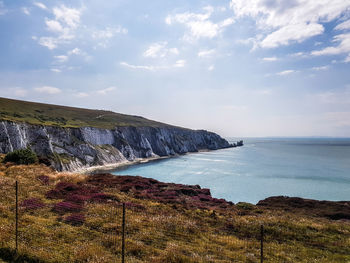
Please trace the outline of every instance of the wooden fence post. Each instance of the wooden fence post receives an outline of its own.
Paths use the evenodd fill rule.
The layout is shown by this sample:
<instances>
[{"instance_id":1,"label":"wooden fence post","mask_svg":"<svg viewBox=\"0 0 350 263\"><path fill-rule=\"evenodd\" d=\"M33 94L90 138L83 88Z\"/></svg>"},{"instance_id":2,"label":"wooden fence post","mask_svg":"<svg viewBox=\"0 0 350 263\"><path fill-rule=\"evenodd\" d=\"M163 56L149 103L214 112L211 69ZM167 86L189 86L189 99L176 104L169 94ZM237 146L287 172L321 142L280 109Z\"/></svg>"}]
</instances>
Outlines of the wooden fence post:
<instances>
[{"instance_id":1,"label":"wooden fence post","mask_svg":"<svg viewBox=\"0 0 350 263\"><path fill-rule=\"evenodd\" d=\"M125 203L123 203L123 207L122 222L122 263L125 263L125 211L126 213L125 208Z\"/></svg>"},{"instance_id":2,"label":"wooden fence post","mask_svg":"<svg viewBox=\"0 0 350 263\"><path fill-rule=\"evenodd\" d=\"M18 251L18 182L17 180L15 184L16 204L16 209L15 214L16 212L15 216L16 218L15 221L16 219L15 230L15 238L16 254Z\"/></svg>"},{"instance_id":3,"label":"wooden fence post","mask_svg":"<svg viewBox=\"0 0 350 263\"><path fill-rule=\"evenodd\" d=\"M261 253L260 258L261 256L261 261L259 262L263 263L264 256L263 249L264 233L264 229L263 225L261 225L260 232L261 232L260 235L261 247L261 251L260 251Z\"/></svg>"}]
</instances>

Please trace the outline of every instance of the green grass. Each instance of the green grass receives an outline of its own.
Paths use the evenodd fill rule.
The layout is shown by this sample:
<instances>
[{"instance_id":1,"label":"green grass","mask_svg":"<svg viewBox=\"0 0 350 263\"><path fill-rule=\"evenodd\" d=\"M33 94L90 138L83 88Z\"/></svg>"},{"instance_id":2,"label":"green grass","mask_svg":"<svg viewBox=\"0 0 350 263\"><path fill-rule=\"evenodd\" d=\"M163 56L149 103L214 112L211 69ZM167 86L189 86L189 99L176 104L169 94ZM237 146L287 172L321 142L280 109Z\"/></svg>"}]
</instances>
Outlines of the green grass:
<instances>
[{"instance_id":1,"label":"green grass","mask_svg":"<svg viewBox=\"0 0 350 263\"><path fill-rule=\"evenodd\" d=\"M128 126L141 127L145 126L150 127L166 127L170 125L150 120L139 116L135 116L117 113L110 111L86 109L39 103L9 99L5 98L0 98L0 120L5 120L19 122L25 122L31 124L35 124L52 126L69 127L75 128L80 127L92 127L108 129L112 129L118 126Z\"/></svg>"}]
</instances>

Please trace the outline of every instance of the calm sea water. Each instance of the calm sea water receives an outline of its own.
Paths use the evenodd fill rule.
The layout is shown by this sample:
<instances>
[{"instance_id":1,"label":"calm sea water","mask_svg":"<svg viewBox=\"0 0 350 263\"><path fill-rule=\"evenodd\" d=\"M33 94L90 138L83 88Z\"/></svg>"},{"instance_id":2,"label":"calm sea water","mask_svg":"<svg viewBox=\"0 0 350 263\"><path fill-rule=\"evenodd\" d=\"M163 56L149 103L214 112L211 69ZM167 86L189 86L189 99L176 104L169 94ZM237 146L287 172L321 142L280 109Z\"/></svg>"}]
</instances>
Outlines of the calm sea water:
<instances>
[{"instance_id":1,"label":"calm sea water","mask_svg":"<svg viewBox=\"0 0 350 263\"><path fill-rule=\"evenodd\" d=\"M251 139L244 139L245 145L242 147L226 149L208 152L196 153L154 162L132 166L125 169L113 172L114 174L129 175L138 175L153 178L165 182L171 182L185 184L198 184L202 187L210 188L213 196L219 198L223 198L235 202L241 201L255 203L269 196L283 195L324 200L350 200L350 139L309 138L265 139Z\"/></svg>"}]
</instances>

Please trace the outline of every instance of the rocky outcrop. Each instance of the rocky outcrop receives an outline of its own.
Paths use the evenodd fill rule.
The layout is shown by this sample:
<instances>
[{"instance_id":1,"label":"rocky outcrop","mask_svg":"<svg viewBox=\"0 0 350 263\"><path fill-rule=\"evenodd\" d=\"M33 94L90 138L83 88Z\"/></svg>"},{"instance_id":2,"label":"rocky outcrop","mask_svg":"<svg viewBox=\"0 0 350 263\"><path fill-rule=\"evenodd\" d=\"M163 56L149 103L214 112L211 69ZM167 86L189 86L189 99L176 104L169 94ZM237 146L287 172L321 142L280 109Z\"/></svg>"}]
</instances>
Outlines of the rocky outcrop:
<instances>
[{"instance_id":1,"label":"rocky outcrop","mask_svg":"<svg viewBox=\"0 0 350 263\"><path fill-rule=\"evenodd\" d=\"M275 196L264 199L258 202L257 205L258 206L274 210L279 209L290 212L294 213L298 213L311 216L324 217L335 220L345 219L346 220L350 220L350 201L321 201L296 197L279 196Z\"/></svg>"},{"instance_id":2,"label":"rocky outcrop","mask_svg":"<svg viewBox=\"0 0 350 263\"><path fill-rule=\"evenodd\" d=\"M0 121L0 153L6 153L18 149L29 147L40 157L46 158L50 160L51 164L56 170L63 171L73 171L90 167L134 161L141 158L169 156L191 152L195 152L206 149L213 150L230 147L232 146L224 139L214 133L203 130L192 130L172 126L156 127L117 127L113 130L88 127L76 128L66 128L54 126L30 125L32 124L6 121Z\"/></svg>"},{"instance_id":3,"label":"rocky outcrop","mask_svg":"<svg viewBox=\"0 0 350 263\"><path fill-rule=\"evenodd\" d=\"M108 188L115 188L122 192L128 193L128 192L132 193L135 198L141 199L152 200L163 203L183 206L190 209L208 209L212 210L229 209L233 210L234 206L233 203L224 199L218 199L211 196L210 190L206 188L202 188L198 185L187 185L161 182L154 179L137 176L118 176L110 174L94 174L87 177L84 187L101 189Z\"/></svg>"}]
</instances>

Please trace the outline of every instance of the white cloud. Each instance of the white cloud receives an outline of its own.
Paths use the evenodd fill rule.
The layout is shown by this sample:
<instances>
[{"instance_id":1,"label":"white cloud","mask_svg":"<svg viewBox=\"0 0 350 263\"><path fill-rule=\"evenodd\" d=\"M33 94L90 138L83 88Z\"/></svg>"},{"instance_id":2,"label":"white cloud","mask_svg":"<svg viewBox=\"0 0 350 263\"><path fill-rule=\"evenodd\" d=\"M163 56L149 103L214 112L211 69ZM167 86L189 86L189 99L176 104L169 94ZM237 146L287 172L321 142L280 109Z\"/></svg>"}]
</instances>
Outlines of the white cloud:
<instances>
[{"instance_id":1,"label":"white cloud","mask_svg":"<svg viewBox=\"0 0 350 263\"><path fill-rule=\"evenodd\" d=\"M40 2L35 2L32 4L44 10L47 10L48 9L45 4L44 4Z\"/></svg>"},{"instance_id":2,"label":"white cloud","mask_svg":"<svg viewBox=\"0 0 350 263\"><path fill-rule=\"evenodd\" d=\"M59 67L59 69L55 68L52 68L51 71L56 72L61 72L62 69L65 68L69 70L76 69L78 68L74 67L67 67L57 66L57 64L61 64L66 62L73 56L79 56L84 58L86 62L87 61L90 60L91 57L85 52L78 48L74 48L74 49L68 51L66 54L62 55L57 55L52 58L56 59L53 61L53 64L57 67Z\"/></svg>"},{"instance_id":3,"label":"white cloud","mask_svg":"<svg viewBox=\"0 0 350 263\"><path fill-rule=\"evenodd\" d=\"M102 95L106 95L106 94L115 90L116 90L116 87L112 87L114 86L103 89L97 91L98 94Z\"/></svg>"},{"instance_id":4,"label":"white cloud","mask_svg":"<svg viewBox=\"0 0 350 263\"><path fill-rule=\"evenodd\" d=\"M92 33L92 37L95 39L108 39L112 38L117 34L127 34L128 32L128 30L127 29L120 26L116 26L118 27L106 27L105 29L99 30L94 30Z\"/></svg>"},{"instance_id":5,"label":"white cloud","mask_svg":"<svg viewBox=\"0 0 350 263\"><path fill-rule=\"evenodd\" d=\"M325 66L313 67L312 70L318 71L322 71L327 70L331 67L327 65Z\"/></svg>"},{"instance_id":6,"label":"white cloud","mask_svg":"<svg viewBox=\"0 0 350 263\"><path fill-rule=\"evenodd\" d=\"M63 63L67 61L69 57L65 55L57 55L59 56L54 56L54 57L57 61L59 63Z\"/></svg>"},{"instance_id":7,"label":"white cloud","mask_svg":"<svg viewBox=\"0 0 350 263\"><path fill-rule=\"evenodd\" d=\"M111 39L114 37L118 34L127 34L128 32L128 30L127 29L122 27L123 26L118 26L114 27L107 27L103 29L93 29L91 33L92 38L98 41L97 46L99 47L106 48L109 44Z\"/></svg>"},{"instance_id":8,"label":"white cloud","mask_svg":"<svg viewBox=\"0 0 350 263\"><path fill-rule=\"evenodd\" d=\"M240 39L236 40L237 43L245 45L254 44L255 44L256 40L255 38L248 38L246 39Z\"/></svg>"},{"instance_id":9,"label":"white cloud","mask_svg":"<svg viewBox=\"0 0 350 263\"><path fill-rule=\"evenodd\" d=\"M21 10L24 14L29 15L30 15L30 12L28 8L26 7L22 7Z\"/></svg>"},{"instance_id":10,"label":"white cloud","mask_svg":"<svg viewBox=\"0 0 350 263\"><path fill-rule=\"evenodd\" d=\"M205 58L210 57L215 54L216 50L215 49L212 49L208 50L203 50L199 52L198 53L198 57Z\"/></svg>"},{"instance_id":11,"label":"white cloud","mask_svg":"<svg viewBox=\"0 0 350 263\"><path fill-rule=\"evenodd\" d=\"M50 35L40 37L38 40L39 44L51 50L55 49L63 45L74 43L75 40L93 41L93 48L101 47L105 48L116 34L127 34L129 31L121 26L108 26L101 29L97 29L93 27L82 26L81 19L83 13L84 7L78 8L70 8L61 3L61 5L53 7L52 10L45 7L50 13L51 17L45 19L46 28ZM43 7L37 1L35 5ZM90 57L82 53L86 58Z\"/></svg>"},{"instance_id":12,"label":"white cloud","mask_svg":"<svg viewBox=\"0 0 350 263\"><path fill-rule=\"evenodd\" d=\"M293 25L287 25L273 32L267 36L261 41L260 46L264 48L272 48L277 47L283 45L288 45L294 41L299 42L299 43L309 38L323 33L324 29L322 25L315 23L306 24L300 23Z\"/></svg>"},{"instance_id":13,"label":"white cloud","mask_svg":"<svg viewBox=\"0 0 350 263\"><path fill-rule=\"evenodd\" d=\"M8 11L5 7L4 3L2 2L4 1L0 1L0 15L3 15L7 13Z\"/></svg>"},{"instance_id":14,"label":"white cloud","mask_svg":"<svg viewBox=\"0 0 350 263\"><path fill-rule=\"evenodd\" d=\"M15 87L17 88L12 89L12 93L18 97L25 97L27 94L28 93L27 90L24 89L19 87Z\"/></svg>"},{"instance_id":15,"label":"white cloud","mask_svg":"<svg viewBox=\"0 0 350 263\"><path fill-rule=\"evenodd\" d=\"M172 65L159 66L143 65L136 65L130 64L126 62L120 62L120 65L127 68L138 70L143 70L152 71L168 69L173 68L181 68L185 66L186 62L186 60L178 60Z\"/></svg>"},{"instance_id":16,"label":"white cloud","mask_svg":"<svg viewBox=\"0 0 350 263\"><path fill-rule=\"evenodd\" d=\"M59 32L57 33L63 32L63 28L59 21L55 20L48 20L48 18L45 22L48 30L54 32Z\"/></svg>"},{"instance_id":17,"label":"white cloud","mask_svg":"<svg viewBox=\"0 0 350 263\"><path fill-rule=\"evenodd\" d=\"M312 51L311 54L316 56L325 55L336 55L350 52L350 33L346 33L348 34L343 34L337 35L333 37L333 42L339 44L336 46L326 47L326 48L319 50Z\"/></svg>"},{"instance_id":18,"label":"white cloud","mask_svg":"<svg viewBox=\"0 0 350 263\"><path fill-rule=\"evenodd\" d=\"M303 52L298 52L290 54L290 56L295 57L300 57L305 56L305 53Z\"/></svg>"},{"instance_id":19,"label":"white cloud","mask_svg":"<svg viewBox=\"0 0 350 263\"><path fill-rule=\"evenodd\" d=\"M43 93L52 95L61 93L61 90L58 88L50 86L42 86L44 87L40 87L34 88L35 91L39 93Z\"/></svg>"},{"instance_id":20,"label":"white cloud","mask_svg":"<svg viewBox=\"0 0 350 263\"><path fill-rule=\"evenodd\" d=\"M316 99L322 103L329 104L337 104L335 105L344 104L350 104L350 88L344 88L346 89L338 90L330 90L322 93L316 94Z\"/></svg>"},{"instance_id":21,"label":"white cloud","mask_svg":"<svg viewBox=\"0 0 350 263\"><path fill-rule=\"evenodd\" d=\"M234 23L236 21L232 18L228 18L222 21L218 23L220 24L218 24L220 28L223 28L228 26Z\"/></svg>"},{"instance_id":22,"label":"white cloud","mask_svg":"<svg viewBox=\"0 0 350 263\"><path fill-rule=\"evenodd\" d=\"M224 6L220 6L222 7L218 7L218 10L222 12L224 12L228 9Z\"/></svg>"},{"instance_id":23,"label":"white cloud","mask_svg":"<svg viewBox=\"0 0 350 263\"><path fill-rule=\"evenodd\" d=\"M68 54L70 55L74 54L72 55L80 55L84 53L78 48L74 48L73 50L68 51Z\"/></svg>"},{"instance_id":24,"label":"white cloud","mask_svg":"<svg viewBox=\"0 0 350 263\"><path fill-rule=\"evenodd\" d=\"M350 19L348 20L343 22L339 24L335 27L335 30L345 30L350 29Z\"/></svg>"},{"instance_id":25,"label":"white cloud","mask_svg":"<svg viewBox=\"0 0 350 263\"><path fill-rule=\"evenodd\" d=\"M81 98L87 97L90 95L87 93L83 92L79 92L75 94L75 96Z\"/></svg>"},{"instance_id":26,"label":"white cloud","mask_svg":"<svg viewBox=\"0 0 350 263\"><path fill-rule=\"evenodd\" d=\"M283 76L291 74L297 72L296 70L286 70L276 73L278 75Z\"/></svg>"},{"instance_id":27,"label":"white cloud","mask_svg":"<svg viewBox=\"0 0 350 263\"><path fill-rule=\"evenodd\" d=\"M344 61L345 63L349 63L350 61L350 53L345 59Z\"/></svg>"},{"instance_id":28,"label":"white cloud","mask_svg":"<svg viewBox=\"0 0 350 263\"><path fill-rule=\"evenodd\" d=\"M67 56L73 56L71 55L83 57L86 60L84 61L89 61L92 57L84 51L78 48L75 48L67 52Z\"/></svg>"},{"instance_id":29,"label":"white cloud","mask_svg":"<svg viewBox=\"0 0 350 263\"><path fill-rule=\"evenodd\" d=\"M151 44L149 47L143 54L144 57L149 57L154 58L161 57L161 58L171 54L176 55L180 54L177 48L167 48L167 44L169 44L165 41L163 42L159 42Z\"/></svg>"},{"instance_id":30,"label":"white cloud","mask_svg":"<svg viewBox=\"0 0 350 263\"><path fill-rule=\"evenodd\" d=\"M139 69L152 71L157 69L156 67L152 66L135 65L130 64L126 62L120 62L120 65L131 69Z\"/></svg>"},{"instance_id":31,"label":"white cloud","mask_svg":"<svg viewBox=\"0 0 350 263\"><path fill-rule=\"evenodd\" d=\"M174 63L174 67L180 68L185 66L186 62L186 60L177 60L175 64Z\"/></svg>"},{"instance_id":32,"label":"white cloud","mask_svg":"<svg viewBox=\"0 0 350 263\"><path fill-rule=\"evenodd\" d=\"M261 59L264 61L269 61L269 62L273 61L277 61L279 59L276 57L265 57Z\"/></svg>"},{"instance_id":33,"label":"white cloud","mask_svg":"<svg viewBox=\"0 0 350 263\"><path fill-rule=\"evenodd\" d=\"M234 11L236 18L242 18L248 16L256 20L257 26L265 36L259 44L264 48L273 48L282 45L288 45L295 42L301 42L312 37L323 33L324 29L321 23L329 22L343 15L350 8L350 2L342 0L293 0L289 1L273 0L255 0L251 1L241 0L231 0L230 6Z\"/></svg>"},{"instance_id":34,"label":"white cloud","mask_svg":"<svg viewBox=\"0 0 350 263\"><path fill-rule=\"evenodd\" d=\"M222 32L224 28L232 24L235 21L231 18L226 19L217 23L212 22L209 18L210 18L215 8L208 6L204 8L203 7L204 13L191 13L189 12L172 15L168 15L165 20L166 24L171 25L175 23L183 24L187 27L189 31L184 35L183 39L191 42L192 41L201 38L213 38L217 36Z\"/></svg>"},{"instance_id":35,"label":"white cloud","mask_svg":"<svg viewBox=\"0 0 350 263\"><path fill-rule=\"evenodd\" d=\"M79 25L80 21L81 11L77 9L73 8L69 8L63 5L59 6L61 7L54 7L53 9L53 13L55 16L56 20L61 22L65 24L69 27L71 28L75 28Z\"/></svg>"},{"instance_id":36,"label":"white cloud","mask_svg":"<svg viewBox=\"0 0 350 263\"><path fill-rule=\"evenodd\" d=\"M208 71L212 71L216 68L215 67L214 65L211 65L208 67Z\"/></svg>"},{"instance_id":37,"label":"white cloud","mask_svg":"<svg viewBox=\"0 0 350 263\"><path fill-rule=\"evenodd\" d=\"M46 47L51 50L53 50L53 49L57 48L58 44L59 41L55 38L51 37L41 37L39 40L39 44Z\"/></svg>"},{"instance_id":38,"label":"white cloud","mask_svg":"<svg viewBox=\"0 0 350 263\"><path fill-rule=\"evenodd\" d=\"M40 37L39 41L38 41L40 45L44 46L51 50L57 48L61 44L68 43L76 37L75 32L80 23L81 10L73 8L69 8L63 5L53 8L52 12L54 16L54 19L46 19L45 22L47 30L55 34L57 36L50 36Z\"/></svg>"}]
</instances>

